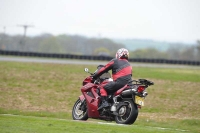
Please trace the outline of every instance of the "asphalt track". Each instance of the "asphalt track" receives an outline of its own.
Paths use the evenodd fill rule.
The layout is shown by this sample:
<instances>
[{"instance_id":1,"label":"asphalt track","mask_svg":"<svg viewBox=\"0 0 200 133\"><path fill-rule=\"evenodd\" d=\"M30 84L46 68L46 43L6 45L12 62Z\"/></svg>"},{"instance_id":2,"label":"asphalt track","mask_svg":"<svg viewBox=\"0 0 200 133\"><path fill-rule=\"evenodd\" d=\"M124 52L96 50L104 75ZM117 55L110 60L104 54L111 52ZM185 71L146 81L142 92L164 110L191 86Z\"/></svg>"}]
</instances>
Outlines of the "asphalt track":
<instances>
[{"instance_id":1,"label":"asphalt track","mask_svg":"<svg viewBox=\"0 0 200 133\"><path fill-rule=\"evenodd\" d=\"M6 56L0 56L0 61L18 62L26 62L43 63L48 63L65 64L69 64L86 65L100 65L100 64L104 65L108 62L106 61L96 61L86 60L64 59L47 58L42 58L22 57ZM156 64L150 63L137 63L131 62L131 65L137 67L144 67L161 68L177 68L194 69L200 69L200 67L198 66L181 65L176 65L164 64L160 64L154 63Z\"/></svg>"}]
</instances>

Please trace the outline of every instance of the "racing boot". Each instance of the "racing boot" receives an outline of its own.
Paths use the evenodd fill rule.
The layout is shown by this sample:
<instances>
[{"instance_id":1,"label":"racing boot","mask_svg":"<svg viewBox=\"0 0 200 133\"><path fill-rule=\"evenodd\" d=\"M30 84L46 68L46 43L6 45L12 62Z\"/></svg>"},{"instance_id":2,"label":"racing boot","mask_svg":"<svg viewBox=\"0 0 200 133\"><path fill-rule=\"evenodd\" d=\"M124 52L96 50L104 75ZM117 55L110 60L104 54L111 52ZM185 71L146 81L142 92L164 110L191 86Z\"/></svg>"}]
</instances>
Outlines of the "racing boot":
<instances>
[{"instance_id":1,"label":"racing boot","mask_svg":"<svg viewBox=\"0 0 200 133\"><path fill-rule=\"evenodd\" d=\"M104 108L111 106L110 105L107 101L107 96L103 96L101 97L102 103L98 109L99 110L103 109Z\"/></svg>"}]
</instances>

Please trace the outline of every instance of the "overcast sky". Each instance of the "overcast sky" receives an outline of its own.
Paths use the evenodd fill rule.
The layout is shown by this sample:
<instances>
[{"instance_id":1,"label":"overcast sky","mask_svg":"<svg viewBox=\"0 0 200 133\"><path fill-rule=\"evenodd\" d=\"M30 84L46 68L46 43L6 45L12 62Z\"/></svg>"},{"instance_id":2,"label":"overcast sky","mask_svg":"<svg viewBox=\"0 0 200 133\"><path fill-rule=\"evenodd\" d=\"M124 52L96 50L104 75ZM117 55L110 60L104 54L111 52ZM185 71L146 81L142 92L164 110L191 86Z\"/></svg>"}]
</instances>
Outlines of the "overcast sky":
<instances>
[{"instance_id":1,"label":"overcast sky","mask_svg":"<svg viewBox=\"0 0 200 133\"><path fill-rule=\"evenodd\" d=\"M5 32L8 34L23 34L24 29L16 25L35 25L27 29L27 35L38 35L42 33L50 33L55 35L62 34L70 34L72 35L77 34L90 37L126 38L150 39L164 41L194 43L198 39L200 39L200 0L0 0L0 32Z\"/></svg>"}]
</instances>

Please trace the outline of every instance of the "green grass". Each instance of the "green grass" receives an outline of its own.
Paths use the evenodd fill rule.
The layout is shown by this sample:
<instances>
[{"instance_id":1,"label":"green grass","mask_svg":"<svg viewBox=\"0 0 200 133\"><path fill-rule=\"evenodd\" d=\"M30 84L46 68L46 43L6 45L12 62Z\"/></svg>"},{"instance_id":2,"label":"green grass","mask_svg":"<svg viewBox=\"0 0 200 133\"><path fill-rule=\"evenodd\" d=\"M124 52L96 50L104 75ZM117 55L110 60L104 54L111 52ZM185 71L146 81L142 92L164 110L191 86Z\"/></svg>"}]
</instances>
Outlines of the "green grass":
<instances>
[{"instance_id":1,"label":"green grass","mask_svg":"<svg viewBox=\"0 0 200 133\"><path fill-rule=\"evenodd\" d=\"M195 70L189 69L184 69L166 68L134 68L134 73L133 75L138 78L149 78L158 79L174 81L183 81L200 82L200 70L198 69L193 69Z\"/></svg>"},{"instance_id":2,"label":"green grass","mask_svg":"<svg viewBox=\"0 0 200 133\"><path fill-rule=\"evenodd\" d=\"M84 132L91 131L89 132L97 131L92 129L98 129L100 124L92 123L79 123L77 124L71 120L71 111L74 103L80 94L81 94L80 89L83 79L89 75L84 72L84 68L88 67L92 73L96 68L96 66L90 65L53 64L31 63L9 62L0 62L0 114L8 114L23 115L18 117L0 115L0 132L13 132L15 128L17 132L40 132L52 130L48 132L65 132L66 127L69 130L83 132L86 127L88 129ZM153 68L135 67L133 69L133 79L144 78L154 81L155 85L148 88L147 90L149 94L145 101L145 106L140 110L138 118L132 126L121 127L108 125L103 125L102 131L109 132L119 132L121 128L128 132L142 132L143 127L145 132L173 132L176 128L184 130L189 130L189 132L200 132L199 128L200 122L200 69ZM171 130L161 130L157 128L148 128L148 126L153 127L161 127L168 128ZM61 121L54 118L65 119L67 121ZM58 124L52 124L55 126L47 126L53 123L60 123ZM32 123L32 121L36 121L41 124ZM74 127L71 125L80 125L80 127ZM37 116L36 118L26 116ZM24 122L25 126L19 124ZM175 131L179 133L183 131Z\"/></svg>"},{"instance_id":3,"label":"green grass","mask_svg":"<svg viewBox=\"0 0 200 133\"><path fill-rule=\"evenodd\" d=\"M188 130L180 129L177 127L173 126L173 128L166 128L156 126L158 125L152 126L145 126L144 124L140 123L133 125L118 125L114 123L108 122L101 122L88 120L87 122L75 121L70 120L60 119L45 117L34 117L28 116L30 117L20 116L0 115L0 126L1 132L11 133L15 132L16 133L34 133L32 132L42 133L46 132L51 133L63 133L61 132L78 133L80 132L85 133L93 133L91 132L100 133L135 133L133 132L142 133L156 133L163 133L167 132L168 133L172 133L176 132L177 133L188 132L192 132L193 128L192 130Z\"/></svg>"}]
</instances>

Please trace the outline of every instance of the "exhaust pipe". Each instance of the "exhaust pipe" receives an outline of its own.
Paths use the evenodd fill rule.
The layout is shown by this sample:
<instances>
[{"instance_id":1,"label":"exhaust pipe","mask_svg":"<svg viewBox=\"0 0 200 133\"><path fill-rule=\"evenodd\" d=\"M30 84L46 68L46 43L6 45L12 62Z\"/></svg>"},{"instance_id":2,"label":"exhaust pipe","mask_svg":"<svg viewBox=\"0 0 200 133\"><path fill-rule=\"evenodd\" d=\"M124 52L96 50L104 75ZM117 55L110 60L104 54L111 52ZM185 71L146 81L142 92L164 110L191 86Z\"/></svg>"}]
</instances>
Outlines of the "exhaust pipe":
<instances>
[{"instance_id":1,"label":"exhaust pipe","mask_svg":"<svg viewBox=\"0 0 200 133\"><path fill-rule=\"evenodd\" d=\"M136 85L133 89L129 89L122 92L122 95L124 96L133 95L131 94L136 94L137 92L136 88L137 89Z\"/></svg>"},{"instance_id":2,"label":"exhaust pipe","mask_svg":"<svg viewBox=\"0 0 200 133\"><path fill-rule=\"evenodd\" d=\"M122 96L127 96L133 94L133 93L132 89L128 89L130 90L126 90L122 92Z\"/></svg>"}]
</instances>

